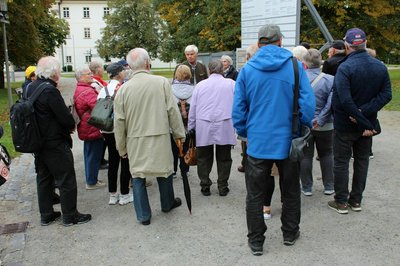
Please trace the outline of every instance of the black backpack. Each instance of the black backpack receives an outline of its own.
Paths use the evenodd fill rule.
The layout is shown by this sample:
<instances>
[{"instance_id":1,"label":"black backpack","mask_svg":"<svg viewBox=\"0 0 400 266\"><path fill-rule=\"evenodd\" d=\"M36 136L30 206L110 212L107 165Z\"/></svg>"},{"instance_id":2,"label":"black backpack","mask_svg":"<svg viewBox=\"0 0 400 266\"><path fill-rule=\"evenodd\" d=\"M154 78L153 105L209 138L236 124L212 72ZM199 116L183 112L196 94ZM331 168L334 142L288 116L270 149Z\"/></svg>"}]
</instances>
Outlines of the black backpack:
<instances>
[{"instance_id":1,"label":"black backpack","mask_svg":"<svg viewBox=\"0 0 400 266\"><path fill-rule=\"evenodd\" d=\"M45 88L46 84L51 85L47 82L44 82L38 87L28 99L21 99L16 102L10 109L10 121L12 133L12 138L14 146L16 151L24 153L35 153L40 151L44 143L44 139L41 134L39 128L33 104Z\"/></svg>"}]
</instances>

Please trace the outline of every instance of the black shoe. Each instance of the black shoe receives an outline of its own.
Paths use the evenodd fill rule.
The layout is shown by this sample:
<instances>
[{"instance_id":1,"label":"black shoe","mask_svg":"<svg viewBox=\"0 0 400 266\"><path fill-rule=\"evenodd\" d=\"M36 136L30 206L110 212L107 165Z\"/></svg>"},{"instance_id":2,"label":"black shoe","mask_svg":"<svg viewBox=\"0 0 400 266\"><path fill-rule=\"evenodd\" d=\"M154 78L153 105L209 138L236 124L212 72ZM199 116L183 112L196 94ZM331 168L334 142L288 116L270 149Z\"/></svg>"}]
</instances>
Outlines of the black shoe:
<instances>
[{"instance_id":1,"label":"black shoe","mask_svg":"<svg viewBox=\"0 0 400 266\"><path fill-rule=\"evenodd\" d=\"M182 202L180 198L179 197L175 198L174 202L170 210L161 210L166 213L171 211L173 209L178 207L182 205Z\"/></svg>"},{"instance_id":2,"label":"black shoe","mask_svg":"<svg viewBox=\"0 0 400 266\"><path fill-rule=\"evenodd\" d=\"M249 246L251 251L253 255L257 256L261 256L263 253L263 247L262 245L260 246L253 244L249 242L248 241L248 246Z\"/></svg>"},{"instance_id":3,"label":"black shoe","mask_svg":"<svg viewBox=\"0 0 400 266\"><path fill-rule=\"evenodd\" d=\"M92 218L90 214L82 214L78 212L77 213L74 217L70 218L64 218L63 221L63 225L67 227L76 224L83 224L89 222L91 219Z\"/></svg>"},{"instance_id":4,"label":"black shoe","mask_svg":"<svg viewBox=\"0 0 400 266\"><path fill-rule=\"evenodd\" d=\"M210 188L208 187L204 187L201 189L201 193L205 196L210 196L211 195Z\"/></svg>"},{"instance_id":5,"label":"black shoe","mask_svg":"<svg viewBox=\"0 0 400 266\"><path fill-rule=\"evenodd\" d=\"M43 226L47 226L58 220L61 216L61 212L55 211L57 212L53 212L53 213L49 218L45 219L41 219L41 225Z\"/></svg>"},{"instance_id":6,"label":"black shoe","mask_svg":"<svg viewBox=\"0 0 400 266\"><path fill-rule=\"evenodd\" d=\"M228 187L225 188L220 190L219 193L220 196L226 196L229 192L230 191Z\"/></svg>"},{"instance_id":7,"label":"black shoe","mask_svg":"<svg viewBox=\"0 0 400 266\"><path fill-rule=\"evenodd\" d=\"M54 191L53 195L53 199L52 204L55 205L60 203L60 196L56 193Z\"/></svg>"},{"instance_id":8,"label":"black shoe","mask_svg":"<svg viewBox=\"0 0 400 266\"><path fill-rule=\"evenodd\" d=\"M245 173L245 167L241 165L237 168L238 171L243 173L244 171Z\"/></svg>"},{"instance_id":9,"label":"black shoe","mask_svg":"<svg viewBox=\"0 0 400 266\"><path fill-rule=\"evenodd\" d=\"M142 221L141 224L147 226L148 224L149 226L151 222L149 221L151 220L145 220L147 221Z\"/></svg>"},{"instance_id":10,"label":"black shoe","mask_svg":"<svg viewBox=\"0 0 400 266\"><path fill-rule=\"evenodd\" d=\"M283 240L284 245L289 246L290 246L294 245L296 241L299 237L300 235L300 231L296 231L298 232L293 236L295 237L288 238L284 238L284 242Z\"/></svg>"}]
</instances>

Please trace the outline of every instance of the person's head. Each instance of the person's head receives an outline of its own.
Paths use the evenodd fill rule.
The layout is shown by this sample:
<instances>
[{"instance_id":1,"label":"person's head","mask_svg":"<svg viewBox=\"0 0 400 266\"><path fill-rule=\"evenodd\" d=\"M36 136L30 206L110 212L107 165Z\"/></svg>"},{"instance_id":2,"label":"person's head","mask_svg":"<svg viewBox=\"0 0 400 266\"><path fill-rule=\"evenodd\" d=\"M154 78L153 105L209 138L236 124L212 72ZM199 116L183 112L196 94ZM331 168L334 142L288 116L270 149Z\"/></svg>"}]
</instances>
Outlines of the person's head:
<instances>
[{"instance_id":1,"label":"person's head","mask_svg":"<svg viewBox=\"0 0 400 266\"><path fill-rule=\"evenodd\" d=\"M299 61L303 61L303 58L304 56L307 52L308 51L304 46L300 45L295 47L294 47L292 51L294 57L296 57Z\"/></svg>"},{"instance_id":2,"label":"person's head","mask_svg":"<svg viewBox=\"0 0 400 266\"><path fill-rule=\"evenodd\" d=\"M259 49L258 44L253 44L249 46L246 50L246 59L247 61L250 60L250 59L258 50Z\"/></svg>"},{"instance_id":3,"label":"person's head","mask_svg":"<svg viewBox=\"0 0 400 266\"><path fill-rule=\"evenodd\" d=\"M355 51L361 50L365 50L366 48L367 40L366 35L364 31L358 28L352 28L347 31L345 36L344 38L346 53L348 54Z\"/></svg>"},{"instance_id":4,"label":"person's head","mask_svg":"<svg viewBox=\"0 0 400 266\"><path fill-rule=\"evenodd\" d=\"M117 80L121 82L124 80L125 76L125 69L123 65L118 62L114 63L113 63L107 66L106 70L111 80L112 79Z\"/></svg>"},{"instance_id":5,"label":"person's head","mask_svg":"<svg viewBox=\"0 0 400 266\"><path fill-rule=\"evenodd\" d=\"M193 45L188 45L185 49L184 53L187 60L190 64L196 64L197 60L198 50L197 46Z\"/></svg>"},{"instance_id":6,"label":"person's head","mask_svg":"<svg viewBox=\"0 0 400 266\"><path fill-rule=\"evenodd\" d=\"M233 65L233 61L232 58L227 55L222 55L221 57L221 61L223 65L223 70L225 70L229 68L231 64L232 65Z\"/></svg>"},{"instance_id":7,"label":"person's head","mask_svg":"<svg viewBox=\"0 0 400 266\"><path fill-rule=\"evenodd\" d=\"M340 40L334 40L331 44L329 49L328 52L328 56L329 58L336 54L345 54L345 46L344 41Z\"/></svg>"},{"instance_id":8,"label":"person's head","mask_svg":"<svg viewBox=\"0 0 400 266\"><path fill-rule=\"evenodd\" d=\"M100 61L93 61L89 63L89 68L93 74L93 75L97 76L102 77L104 72L103 65Z\"/></svg>"},{"instance_id":9,"label":"person's head","mask_svg":"<svg viewBox=\"0 0 400 266\"><path fill-rule=\"evenodd\" d=\"M32 80L32 81L36 79L36 73L35 75L36 67L37 66L28 66L25 71L25 77L30 80Z\"/></svg>"},{"instance_id":10,"label":"person's head","mask_svg":"<svg viewBox=\"0 0 400 266\"><path fill-rule=\"evenodd\" d=\"M303 61L309 69L316 68L320 68L322 61L322 57L320 52L316 49L311 48L307 50L303 57Z\"/></svg>"},{"instance_id":11,"label":"person's head","mask_svg":"<svg viewBox=\"0 0 400 266\"><path fill-rule=\"evenodd\" d=\"M88 66L83 66L85 67L78 68L76 72L75 70L75 75L78 82L86 83L87 84L91 84L93 81L93 74L91 70L90 70Z\"/></svg>"},{"instance_id":12,"label":"person's head","mask_svg":"<svg viewBox=\"0 0 400 266\"><path fill-rule=\"evenodd\" d=\"M376 57L376 50L375 49L367 48L366 49L368 54L373 57Z\"/></svg>"},{"instance_id":13,"label":"person's head","mask_svg":"<svg viewBox=\"0 0 400 266\"><path fill-rule=\"evenodd\" d=\"M126 59L130 68L133 70L131 71L145 70L150 71L150 64L151 66L150 58L148 53L145 49L141 48L133 48L128 54Z\"/></svg>"},{"instance_id":14,"label":"person's head","mask_svg":"<svg viewBox=\"0 0 400 266\"><path fill-rule=\"evenodd\" d=\"M311 48L309 43L307 42L302 42L298 45L300 45L306 48L306 49L310 49Z\"/></svg>"},{"instance_id":15,"label":"person's head","mask_svg":"<svg viewBox=\"0 0 400 266\"><path fill-rule=\"evenodd\" d=\"M119 60L117 63L122 64L125 69L129 69L129 67L128 62L124 59Z\"/></svg>"},{"instance_id":16,"label":"person's head","mask_svg":"<svg viewBox=\"0 0 400 266\"><path fill-rule=\"evenodd\" d=\"M183 81L190 80L192 76L190 68L187 66L182 64L178 66L176 70L174 79L179 81Z\"/></svg>"},{"instance_id":17,"label":"person's head","mask_svg":"<svg viewBox=\"0 0 400 266\"><path fill-rule=\"evenodd\" d=\"M47 56L40 59L39 60L36 69L36 76L40 78L46 79L50 79L56 82L58 82L60 78L61 69L60 68L60 64L58 60L55 57L51 56Z\"/></svg>"},{"instance_id":18,"label":"person's head","mask_svg":"<svg viewBox=\"0 0 400 266\"><path fill-rule=\"evenodd\" d=\"M208 67L210 75L213 74L223 74L223 66L221 61L219 60L215 60L214 58L208 65Z\"/></svg>"},{"instance_id":19,"label":"person's head","mask_svg":"<svg viewBox=\"0 0 400 266\"><path fill-rule=\"evenodd\" d=\"M279 46L281 46L282 42L282 38L283 36L278 25L272 24L268 24L264 26L263 26L259 29L258 36L258 46L261 47L269 44L273 44Z\"/></svg>"}]
</instances>

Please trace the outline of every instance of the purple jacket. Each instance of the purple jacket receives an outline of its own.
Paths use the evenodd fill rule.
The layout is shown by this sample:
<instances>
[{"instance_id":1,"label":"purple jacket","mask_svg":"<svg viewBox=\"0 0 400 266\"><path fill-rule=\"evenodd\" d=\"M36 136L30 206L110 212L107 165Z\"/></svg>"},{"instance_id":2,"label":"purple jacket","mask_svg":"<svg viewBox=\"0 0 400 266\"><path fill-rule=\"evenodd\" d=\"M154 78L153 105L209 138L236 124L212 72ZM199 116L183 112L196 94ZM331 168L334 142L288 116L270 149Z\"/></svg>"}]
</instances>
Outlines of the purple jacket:
<instances>
[{"instance_id":1,"label":"purple jacket","mask_svg":"<svg viewBox=\"0 0 400 266\"><path fill-rule=\"evenodd\" d=\"M236 141L235 134L232 122L232 110L235 81L229 79L225 79L222 75L216 74L211 74L209 78L198 83L195 88L192 96L188 127L189 131L194 128L196 131L196 146L206 146L215 144L220 145L235 145Z\"/></svg>"}]
</instances>

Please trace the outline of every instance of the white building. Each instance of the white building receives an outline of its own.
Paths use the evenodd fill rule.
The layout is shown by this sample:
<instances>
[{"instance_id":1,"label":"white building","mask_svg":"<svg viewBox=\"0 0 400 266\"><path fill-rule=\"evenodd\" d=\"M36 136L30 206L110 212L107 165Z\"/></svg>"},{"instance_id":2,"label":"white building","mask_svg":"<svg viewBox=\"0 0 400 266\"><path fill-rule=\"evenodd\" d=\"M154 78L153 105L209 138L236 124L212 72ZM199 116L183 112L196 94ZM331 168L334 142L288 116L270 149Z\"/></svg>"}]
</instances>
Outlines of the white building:
<instances>
[{"instance_id":1,"label":"white building","mask_svg":"<svg viewBox=\"0 0 400 266\"><path fill-rule=\"evenodd\" d=\"M83 66L93 60L97 60L104 62L99 56L95 47L96 45L96 41L101 38L101 31L106 25L104 19L105 15L109 14L110 10L107 5L108 0L83 1L85 0L57 0L52 9L55 10L59 17L67 21L69 25L70 33L65 42L67 43L56 49L56 56L63 65L71 65L75 71L75 69Z\"/></svg>"},{"instance_id":2,"label":"white building","mask_svg":"<svg viewBox=\"0 0 400 266\"><path fill-rule=\"evenodd\" d=\"M69 25L70 33L65 42L67 43L56 49L56 56L63 66L71 65L74 70L83 66L94 60L105 63L103 59L98 54L96 47L96 41L101 39L101 31L106 25L103 17L111 12L107 4L108 0L56 0L52 8L59 16L61 18L67 21ZM176 63L165 63L155 59L152 63L152 67L175 67ZM111 59L115 61L119 59Z\"/></svg>"}]
</instances>

